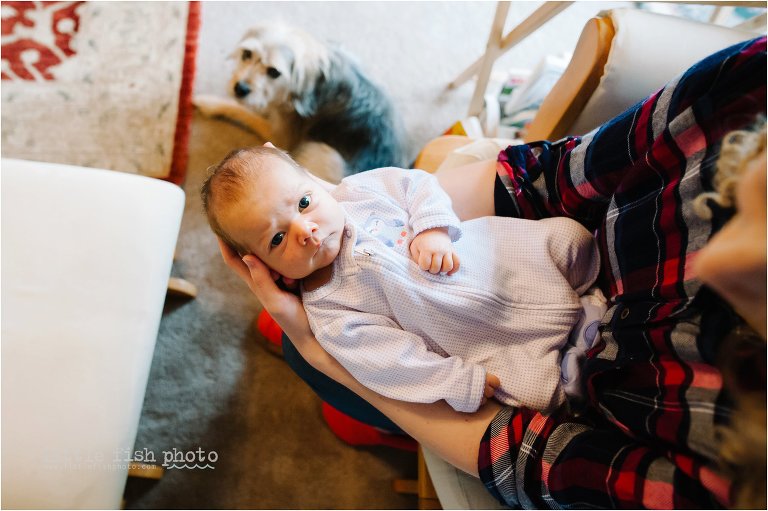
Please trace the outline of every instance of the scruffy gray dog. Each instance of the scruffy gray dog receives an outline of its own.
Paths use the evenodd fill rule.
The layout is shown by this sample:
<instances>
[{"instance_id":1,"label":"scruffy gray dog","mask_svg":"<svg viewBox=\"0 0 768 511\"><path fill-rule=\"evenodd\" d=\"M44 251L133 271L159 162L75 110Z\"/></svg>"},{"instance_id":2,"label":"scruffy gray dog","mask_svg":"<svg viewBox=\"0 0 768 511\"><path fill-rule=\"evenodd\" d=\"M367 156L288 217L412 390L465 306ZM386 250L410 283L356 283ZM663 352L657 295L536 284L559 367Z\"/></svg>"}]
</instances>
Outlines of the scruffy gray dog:
<instances>
[{"instance_id":1,"label":"scruffy gray dog","mask_svg":"<svg viewBox=\"0 0 768 511\"><path fill-rule=\"evenodd\" d=\"M230 98L198 95L193 102L204 115L222 117L240 124L260 137L289 152L301 164L322 178L335 182L347 175L370 169L388 166L407 167L401 122L384 92L366 76L358 64L339 48L323 44L302 30L279 23L264 23L253 28L244 35L232 56L238 61L229 83Z\"/></svg>"}]
</instances>

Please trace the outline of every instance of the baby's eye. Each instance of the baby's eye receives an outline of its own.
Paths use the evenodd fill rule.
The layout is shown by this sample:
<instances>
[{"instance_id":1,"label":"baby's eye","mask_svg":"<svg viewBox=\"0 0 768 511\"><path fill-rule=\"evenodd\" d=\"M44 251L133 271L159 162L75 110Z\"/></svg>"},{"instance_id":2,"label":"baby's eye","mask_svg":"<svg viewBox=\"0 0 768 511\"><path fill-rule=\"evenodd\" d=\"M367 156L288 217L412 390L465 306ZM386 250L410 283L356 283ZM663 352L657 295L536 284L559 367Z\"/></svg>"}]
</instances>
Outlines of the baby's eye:
<instances>
[{"instance_id":1,"label":"baby's eye","mask_svg":"<svg viewBox=\"0 0 768 511\"><path fill-rule=\"evenodd\" d=\"M298 204L299 208L299 211L303 211L302 210L307 208L311 203L311 196L309 195L304 195L300 200Z\"/></svg>"},{"instance_id":2,"label":"baby's eye","mask_svg":"<svg viewBox=\"0 0 768 511\"><path fill-rule=\"evenodd\" d=\"M271 246L274 247L280 245L283 240L286 234L282 232L277 234L272 238L271 242Z\"/></svg>"}]
</instances>

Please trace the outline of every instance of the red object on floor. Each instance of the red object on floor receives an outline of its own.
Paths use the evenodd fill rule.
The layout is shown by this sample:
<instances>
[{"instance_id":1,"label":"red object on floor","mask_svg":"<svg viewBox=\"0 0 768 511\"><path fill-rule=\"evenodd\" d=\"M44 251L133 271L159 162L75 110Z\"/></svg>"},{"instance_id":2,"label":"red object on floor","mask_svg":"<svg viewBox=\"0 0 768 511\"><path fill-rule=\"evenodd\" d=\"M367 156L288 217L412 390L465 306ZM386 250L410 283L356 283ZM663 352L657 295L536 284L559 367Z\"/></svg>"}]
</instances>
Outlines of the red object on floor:
<instances>
[{"instance_id":1,"label":"red object on floor","mask_svg":"<svg viewBox=\"0 0 768 511\"><path fill-rule=\"evenodd\" d=\"M324 401L322 407L323 416L330 429L343 441L354 446L363 446L382 445L412 452L416 452L418 446L416 441L409 436L385 433L371 426L361 422L337 410Z\"/></svg>"},{"instance_id":2,"label":"red object on floor","mask_svg":"<svg viewBox=\"0 0 768 511\"><path fill-rule=\"evenodd\" d=\"M282 349L282 336L283 332L281 328L264 308L259 314L257 318L257 327L259 331L269 342Z\"/></svg>"}]
</instances>

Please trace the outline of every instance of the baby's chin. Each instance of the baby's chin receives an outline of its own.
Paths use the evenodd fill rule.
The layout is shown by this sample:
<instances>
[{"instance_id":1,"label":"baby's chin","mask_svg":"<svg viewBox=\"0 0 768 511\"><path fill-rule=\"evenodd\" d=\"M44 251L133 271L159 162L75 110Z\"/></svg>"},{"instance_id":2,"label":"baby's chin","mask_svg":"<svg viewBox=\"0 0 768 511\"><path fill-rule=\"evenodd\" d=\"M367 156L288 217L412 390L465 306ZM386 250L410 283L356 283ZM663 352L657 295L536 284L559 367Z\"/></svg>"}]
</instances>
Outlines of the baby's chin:
<instances>
[{"instance_id":1,"label":"baby's chin","mask_svg":"<svg viewBox=\"0 0 768 511\"><path fill-rule=\"evenodd\" d=\"M339 252L339 250L331 250L322 254L318 253L314 258L312 266L301 272L286 272L281 274L285 277L296 280L303 280L322 270L331 266Z\"/></svg>"},{"instance_id":2,"label":"baby's chin","mask_svg":"<svg viewBox=\"0 0 768 511\"><path fill-rule=\"evenodd\" d=\"M325 269L331 267L341 251L341 236L329 236L323 243L323 244L315 255L312 262L312 271L307 274L303 278Z\"/></svg>"}]
</instances>

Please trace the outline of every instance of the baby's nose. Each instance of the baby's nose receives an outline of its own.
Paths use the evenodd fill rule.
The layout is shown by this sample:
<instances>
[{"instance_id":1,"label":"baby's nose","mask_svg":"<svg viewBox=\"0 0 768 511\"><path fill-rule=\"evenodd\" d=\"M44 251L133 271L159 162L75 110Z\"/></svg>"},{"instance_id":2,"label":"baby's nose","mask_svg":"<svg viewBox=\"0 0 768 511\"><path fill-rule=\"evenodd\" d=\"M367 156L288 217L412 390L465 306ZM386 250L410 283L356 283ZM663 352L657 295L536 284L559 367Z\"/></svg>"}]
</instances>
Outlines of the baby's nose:
<instances>
[{"instance_id":1,"label":"baby's nose","mask_svg":"<svg viewBox=\"0 0 768 511\"><path fill-rule=\"evenodd\" d=\"M319 240L315 236L316 232L318 231L319 227L316 223L302 220L299 225L299 238L300 242L304 245L309 244L318 244Z\"/></svg>"}]
</instances>

